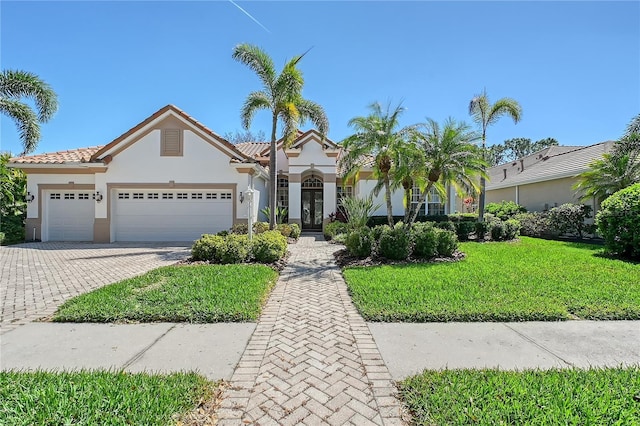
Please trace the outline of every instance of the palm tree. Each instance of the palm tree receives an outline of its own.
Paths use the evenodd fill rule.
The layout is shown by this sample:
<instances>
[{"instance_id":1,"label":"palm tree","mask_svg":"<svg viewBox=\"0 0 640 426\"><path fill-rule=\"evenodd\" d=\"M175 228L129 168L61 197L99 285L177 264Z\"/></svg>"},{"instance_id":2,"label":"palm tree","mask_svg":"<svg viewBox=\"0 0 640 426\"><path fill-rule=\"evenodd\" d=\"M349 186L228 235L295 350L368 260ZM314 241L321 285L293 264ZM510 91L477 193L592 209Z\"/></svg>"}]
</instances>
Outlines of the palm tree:
<instances>
[{"instance_id":1,"label":"palm tree","mask_svg":"<svg viewBox=\"0 0 640 426\"><path fill-rule=\"evenodd\" d=\"M289 146L296 137L299 126L310 120L324 137L328 131L329 124L323 108L318 104L302 97L302 90L304 83L302 74L297 65L304 55L298 55L286 63L280 74L277 73L272 59L261 48L248 44L241 44L234 47L233 58L253 70L259 78L263 86L262 90L251 92L246 98L241 110L241 121L244 128L248 130L253 117L258 110L269 110L272 115L272 122L269 165L270 183L269 188L270 226L273 230L276 226L276 189L277 181L276 174L277 128L279 119L282 124L282 138L285 147Z\"/></svg>"},{"instance_id":2,"label":"palm tree","mask_svg":"<svg viewBox=\"0 0 640 426\"><path fill-rule=\"evenodd\" d=\"M489 125L493 124L499 120L502 116L507 115L513 119L514 123L518 123L522 114L522 108L516 100L509 98L501 98L491 105L485 89L482 94L474 96L471 100L469 106L469 113L475 122L481 126L482 132L481 136L482 142L482 154L484 159L486 147L486 131ZM479 212L479 221L483 220L485 201L486 178L481 176L480 185Z\"/></svg>"},{"instance_id":3,"label":"palm tree","mask_svg":"<svg viewBox=\"0 0 640 426\"><path fill-rule=\"evenodd\" d=\"M640 134L640 114L637 114L632 120L627 127L626 131L625 132L625 136L629 136L634 133L639 134Z\"/></svg>"},{"instance_id":4,"label":"palm tree","mask_svg":"<svg viewBox=\"0 0 640 426\"><path fill-rule=\"evenodd\" d=\"M589 165L589 170L577 175L578 181L572 188L581 194L580 199L584 201L594 198L600 203L609 196L616 192L640 181L640 151L635 151L603 154L603 158L592 161Z\"/></svg>"},{"instance_id":5,"label":"palm tree","mask_svg":"<svg viewBox=\"0 0 640 426\"><path fill-rule=\"evenodd\" d=\"M58 108L57 96L50 86L36 75L25 71L15 70L5 70L0 72L0 111L14 120L18 128L19 136L23 146L23 152L19 155L25 155L35 150L41 137L39 124L47 122L54 115ZM27 97L34 101L37 113L33 111L31 107L20 100Z\"/></svg>"},{"instance_id":6,"label":"palm tree","mask_svg":"<svg viewBox=\"0 0 640 426\"><path fill-rule=\"evenodd\" d=\"M409 224L414 223L422 205L433 187L443 200L447 198L446 187L453 186L459 194L468 193L472 191L477 192L479 187L476 179L478 175L482 178L486 178L485 170L488 165L479 149L474 143L479 137L465 122L457 122L452 118L447 119L442 127L435 120L427 118L427 122L414 127L413 140L422 149L425 162L416 174L422 178L421 195L410 219Z\"/></svg>"},{"instance_id":7,"label":"palm tree","mask_svg":"<svg viewBox=\"0 0 640 426\"><path fill-rule=\"evenodd\" d=\"M402 190L404 195L403 200L405 211L403 223L407 224L411 216L414 187L423 187L424 179L416 173L425 163L423 152L415 143L408 141L395 150L394 155L392 169L390 172L391 178L391 191Z\"/></svg>"},{"instance_id":8,"label":"palm tree","mask_svg":"<svg viewBox=\"0 0 640 426\"><path fill-rule=\"evenodd\" d=\"M392 110L389 104L384 112L380 103L376 102L368 106L371 112L368 116L360 116L352 118L347 124L356 131L353 135L346 138L341 142L346 153L341 160L341 166L345 171L345 178L356 177L364 166L371 166L373 170L373 177L378 180L373 193L378 194L380 190L384 189L384 197L386 205L388 222L390 226L394 225L392 212L391 193L391 172L394 157L403 144L404 129L398 130L399 118L405 109L398 105Z\"/></svg>"}]
</instances>

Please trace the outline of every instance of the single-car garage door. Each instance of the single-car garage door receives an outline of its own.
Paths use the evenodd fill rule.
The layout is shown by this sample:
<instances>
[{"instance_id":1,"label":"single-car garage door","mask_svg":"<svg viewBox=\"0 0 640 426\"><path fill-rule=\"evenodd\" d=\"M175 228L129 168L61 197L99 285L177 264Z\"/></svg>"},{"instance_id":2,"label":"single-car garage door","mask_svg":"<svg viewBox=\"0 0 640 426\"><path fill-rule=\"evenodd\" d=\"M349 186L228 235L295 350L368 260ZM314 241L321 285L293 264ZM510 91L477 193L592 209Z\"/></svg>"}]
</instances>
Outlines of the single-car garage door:
<instances>
[{"instance_id":1,"label":"single-car garage door","mask_svg":"<svg viewBox=\"0 0 640 426\"><path fill-rule=\"evenodd\" d=\"M121 190L115 193L113 215L115 221L115 241L189 241L197 239L204 233L216 233L223 230L228 230L232 225L232 190L182 190L178 191L168 190Z\"/></svg>"},{"instance_id":2,"label":"single-car garage door","mask_svg":"<svg viewBox=\"0 0 640 426\"><path fill-rule=\"evenodd\" d=\"M94 211L94 203L90 191L57 191L46 194L47 228L48 233L47 239L51 241L93 241Z\"/></svg>"}]
</instances>

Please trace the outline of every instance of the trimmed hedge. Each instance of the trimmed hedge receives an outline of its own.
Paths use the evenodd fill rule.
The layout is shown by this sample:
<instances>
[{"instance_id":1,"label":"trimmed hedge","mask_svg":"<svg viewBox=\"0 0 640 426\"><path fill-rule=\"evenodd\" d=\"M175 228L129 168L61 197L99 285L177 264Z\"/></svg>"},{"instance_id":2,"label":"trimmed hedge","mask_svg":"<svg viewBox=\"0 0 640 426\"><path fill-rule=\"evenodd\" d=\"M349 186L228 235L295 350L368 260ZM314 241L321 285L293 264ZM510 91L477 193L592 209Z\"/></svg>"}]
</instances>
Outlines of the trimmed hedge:
<instances>
[{"instance_id":1,"label":"trimmed hedge","mask_svg":"<svg viewBox=\"0 0 640 426\"><path fill-rule=\"evenodd\" d=\"M345 245L350 254L359 258L364 258L368 257L372 254L373 246L373 242L370 229L365 227L365 228L356 229L348 233L345 241Z\"/></svg>"},{"instance_id":2,"label":"trimmed hedge","mask_svg":"<svg viewBox=\"0 0 640 426\"><path fill-rule=\"evenodd\" d=\"M411 235L400 222L393 228L383 229L383 230L378 241L378 255L385 258L393 260L400 260L407 259L411 253Z\"/></svg>"},{"instance_id":3,"label":"trimmed hedge","mask_svg":"<svg viewBox=\"0 0 640 426\"><path fill-rule=\"evenodd\" d=\"M227 235L217 235L205 234L192 245L192 258L196 261L208 261L212 263L230 264L235 263L240 263L251 260L255 260L262 263L271 263L280 259L285 256L287 248L287 238L278 231L274 230L256 234L250 242L247 235L231 233Z\"/></svg>"},{"instance_id":4,"label":"trimmed hedge","mask_svg":"<svg viewBox=\"0 0 640 426\"><path fill-rule=\"evenodd\" d=\"M257 235L253 238L251 246L253 258L258 262L265 263L271 263L276 261L285 256L287 249L287 238L277 231L267 231Z\"/></svg>"},{"instance_id":5,"label":"trimmed hedge","mask_svg":"<svg viewBox=\"0 0 640 426\"><path fill-rule=\"evenodd\" d=\"M630 186L613 194L602 203L601 209L596 216L596 222L599 232L605 240L605 245L608 251L618 256L637 260L640 259L640 183Z\"/></svg>"}]
</instances>

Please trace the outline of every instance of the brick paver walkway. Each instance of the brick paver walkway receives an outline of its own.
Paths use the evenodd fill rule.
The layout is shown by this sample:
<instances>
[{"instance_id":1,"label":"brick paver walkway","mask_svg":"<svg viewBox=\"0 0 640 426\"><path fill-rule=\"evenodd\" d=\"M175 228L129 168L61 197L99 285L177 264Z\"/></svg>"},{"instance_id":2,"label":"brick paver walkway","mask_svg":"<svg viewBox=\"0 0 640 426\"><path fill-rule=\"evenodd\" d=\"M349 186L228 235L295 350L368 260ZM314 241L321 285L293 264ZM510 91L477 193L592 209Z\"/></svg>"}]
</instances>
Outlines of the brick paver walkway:
<instances>
[{"instance_id":1,"label":"brick paver walkway","mask_svg":"<svg viewBox=\"0 0 640 426\"><path fill-rule=\"evenodd\" d=\"M391 377L366 324L353 305L340 272L331 256L337 247L310 236L303 236L296 245L290 246L292 255L267 303L256 329L235 371L218 413L219 426L248 424L259 425L402 425L401 409Z\"/></svg>"},{"instance_id":2,"label":"brick paver walkway","mask_svg":"<svg viewBox=\"0 0 640 426\"><path fill-rule=\"evenodd\" d=\"M189 248L187 244L161 243L129 243L107 244L77 243L28 243L11 246L0 247L0 332L5 332L29 321L52 314L62 302L77 295L123 279L138 275L156 267L172 264L189 256Z\"/></svg>"}]
</instances>

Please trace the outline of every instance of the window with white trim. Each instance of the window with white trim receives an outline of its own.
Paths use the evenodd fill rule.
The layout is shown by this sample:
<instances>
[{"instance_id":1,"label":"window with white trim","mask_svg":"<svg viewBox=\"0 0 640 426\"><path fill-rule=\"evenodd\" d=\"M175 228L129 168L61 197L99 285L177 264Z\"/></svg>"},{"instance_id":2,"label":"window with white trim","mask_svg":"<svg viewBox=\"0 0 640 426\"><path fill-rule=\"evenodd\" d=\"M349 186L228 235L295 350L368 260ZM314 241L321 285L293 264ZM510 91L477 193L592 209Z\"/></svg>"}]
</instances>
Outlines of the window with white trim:
<instances>
[{"instance_id":1,"label":"window with white trim","mask_svg":"<svg viewBox=\"0 0 640 426\"><path fill-rule=\"evenodd\" d=\"M343 199L349 197L353 196L353 186L336 186L336 209L345 215L343 204Z\"/></svg>"},{"instance_id":2,"label":"window with white trim","mask_svg":"<svg viewBox=\"0 0 640 426\"><path fill-rule=\"evenodd\" d=\"M427 211L429 215L445 215L445 206L435 188L432 187L429 194Z\"/></svg>"},{"instance_id":3,"label":"window with white trim","mask_svg":"<svg viewBox=\"0 0 640 426\"><path fill-rule=\"evenodd\" d=\"M419 187L418 186L414 184L412 188L411 201L412 207L412 211L415 211L415 207L416 208L421 196L421 192ZM427 201L425 200L426 201L422 204L418 213L419 216L423 216L426 215L426 207Z\"/></svg>"},{"instance_id":4,"label":"window with white trim","mask_svg":"<svg viewBox=\"0 0 640 426\"><path fill-rule=\"evenodd\" d=\"M279 176L277 184L277 207L289 209L289 181L288 177L284 176Z\"/></svg>"}]
</instances>

